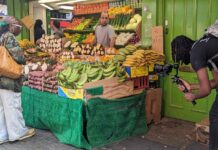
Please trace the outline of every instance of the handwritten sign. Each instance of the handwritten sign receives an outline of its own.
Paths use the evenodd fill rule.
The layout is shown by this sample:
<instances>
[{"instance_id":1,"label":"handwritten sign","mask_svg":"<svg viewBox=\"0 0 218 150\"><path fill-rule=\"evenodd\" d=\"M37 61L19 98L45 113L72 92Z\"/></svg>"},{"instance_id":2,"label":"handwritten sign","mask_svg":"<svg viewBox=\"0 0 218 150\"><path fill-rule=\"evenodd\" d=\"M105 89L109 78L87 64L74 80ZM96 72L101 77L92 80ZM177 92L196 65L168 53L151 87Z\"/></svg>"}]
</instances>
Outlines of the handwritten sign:
<instances>
[{"instance_id":1,"label":"handwritten sign","mask_svg":"<svg viewBox=\"0 0 218 150\"><path fill-rule=\"evenodd\" d=\"M152 49L155 50L159 51L159 52L163 53L163 27L161 26L156 26L158 27L153 27L152 30Z\"/></svg>"}]
</instances>

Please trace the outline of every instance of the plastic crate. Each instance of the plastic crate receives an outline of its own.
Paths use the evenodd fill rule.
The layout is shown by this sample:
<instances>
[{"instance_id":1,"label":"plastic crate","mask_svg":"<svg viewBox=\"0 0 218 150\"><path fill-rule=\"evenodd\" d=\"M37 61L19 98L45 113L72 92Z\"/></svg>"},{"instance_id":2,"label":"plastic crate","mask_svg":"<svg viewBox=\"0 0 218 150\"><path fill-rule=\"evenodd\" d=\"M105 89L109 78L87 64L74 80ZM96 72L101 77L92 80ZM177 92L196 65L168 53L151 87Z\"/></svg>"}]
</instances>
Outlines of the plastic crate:
<instances>
[{"instance_id":1,"label":"plastic crate","mask_svg":"<svg viewBox=\"0 0 218 150\"><path fill-rule=\"evenodd\" d=\"M149 88L149 83L148 76L145 76L141 77L131 78L130 80L134 81L134 90L142 89L146 89Z\"/></svg>"}]
</instances>

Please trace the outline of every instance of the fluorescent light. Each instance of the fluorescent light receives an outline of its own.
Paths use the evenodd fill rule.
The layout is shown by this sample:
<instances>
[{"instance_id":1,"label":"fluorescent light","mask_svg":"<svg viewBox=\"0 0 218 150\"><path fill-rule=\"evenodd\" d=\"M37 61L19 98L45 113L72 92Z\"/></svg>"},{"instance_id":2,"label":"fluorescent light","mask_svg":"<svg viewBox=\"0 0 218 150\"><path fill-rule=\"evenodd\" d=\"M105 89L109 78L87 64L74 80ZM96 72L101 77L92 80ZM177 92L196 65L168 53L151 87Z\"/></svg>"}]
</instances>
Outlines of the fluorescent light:
<instances>
[{"instance_id":1,"label":"fluorescent light","mask_svg":"<svg viewBox=\"0 0 218 150\"><path fill-rule=\"evenodd\" d=\"M59 6L60 9L71 10L75 9L74 8L73 6L68 6L63 5Z\"/></svg>"},{"instance_id":2,"label":"fluorescent light","mask_svg":"<svg viewBox=\"0 0 218 150\"><path fill-rule=\"evenodd\" d=\"M46 8L50 10L55 10L53 8L43 3L41 4L39 4Z\"/></svg>"},{"instance_id":3,"label":"fluorescent light","mask_svg":"<svg viewBox=\"0 0 218 150\"><path fill-rule=\"evenodd\" d=\"M69 4L70 4L78 2L86 1L88 0L73 0L64 2L56 3L56 5Z\"/></svg>"},{"instance_id":4,"label":"fluorescent light","mask_svg":"<svg viewBox=\"0 0 218 150\"><path fill-rule=\"evenodd\" d=\"M62 1L60 0L40 0L37 2L41 3L45 3L56 2Z\"/></svg>"}]
</instances>

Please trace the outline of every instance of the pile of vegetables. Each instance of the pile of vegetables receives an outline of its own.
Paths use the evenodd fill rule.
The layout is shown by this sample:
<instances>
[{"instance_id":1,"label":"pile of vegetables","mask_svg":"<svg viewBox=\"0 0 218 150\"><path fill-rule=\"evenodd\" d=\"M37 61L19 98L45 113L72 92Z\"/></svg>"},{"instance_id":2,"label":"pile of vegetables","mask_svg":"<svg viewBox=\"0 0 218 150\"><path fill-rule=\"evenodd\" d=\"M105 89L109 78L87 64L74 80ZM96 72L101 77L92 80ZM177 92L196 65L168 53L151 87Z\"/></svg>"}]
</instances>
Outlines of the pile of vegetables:
<instances>
[{"instance_id":1,"label":"pile of vegetables","mask_svg":"<svg viewBox=\"0 0 218 150\"><path fill-rule=\"evenodd\" d=\"M39 47L40 47L42 51L52 53L59 53L61 50L62 45L62 41L61 37L60 39L55 38L55 36L53 35L49 36L47 35L43 35L41 39L40 38L40 42Z\"/></svg>"},{"instance_id":2,"label":"pile of vegetables","mask_svg":"<svg viewBox=\"0 0 218 150\"><path fill-rule=\"evenodd\" d=\"M135 30L137 27L139 23L141 23L142 18L141 15L137 14L135 14L130 20L128 24L126 25L126 29L129 30Z\"/></svg>"},{"instance_id":3,"label":"pile of vegetables","mask_svg":"<svg viewBox=\"0 0 218 150\"><path fill-rule=\"evenodd\" d=\"M84 55L101 56L105 55L105 50L102 45L98 44L94 46L93 46L89 44L80 44L77 42L71 43L73 42L69 41L64 44L64 49L71 51L73 51L74 55Z\"/></svg>"},{"instance_id":4,"label":"pile of vegetables","mask_svg":"<svg viewBox=\"0 0 218 150\"><path fill-rule=\"evenodd\" d=\"M120 46L125 46L128 42L134 35L134 33L126 33L122 32L117 36L116 40L115 45Z\"/></svg>"}]
</instances>

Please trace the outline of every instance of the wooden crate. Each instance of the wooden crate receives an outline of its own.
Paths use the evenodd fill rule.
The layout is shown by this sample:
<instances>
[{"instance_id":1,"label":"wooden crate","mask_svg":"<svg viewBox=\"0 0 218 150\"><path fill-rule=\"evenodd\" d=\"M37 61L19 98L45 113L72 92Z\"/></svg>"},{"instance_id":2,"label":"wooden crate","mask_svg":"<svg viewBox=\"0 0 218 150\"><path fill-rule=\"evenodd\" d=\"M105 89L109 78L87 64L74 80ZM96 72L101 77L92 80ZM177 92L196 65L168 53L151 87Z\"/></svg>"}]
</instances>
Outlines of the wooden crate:
<instances>
[{"instance_id":1,"label":"wooden crate","mask_svg":"<svg viewBox=\"0 0 218 150\"><path fill-rule=\"evenodd\" d=\"M206 145L210 144L209 143L209 118L206 118L201 121L195 124L196 128L195 127L196 135L196 141Z\"/></svg>"},{"instance_id":2,"label":"wooden crate","mask_svg":"<svg viewBox=\"0 0 218 150\"><path fill-rule=\"evenodd\" d=\"M162 89L160 88L156 88L158 89L151 89L147 90L145 102L146 117L146 121L148 125L149 124L153 121L156 124L160 122L161 118L161 112L162 96Z\"/></svg>"}]
</instances>

